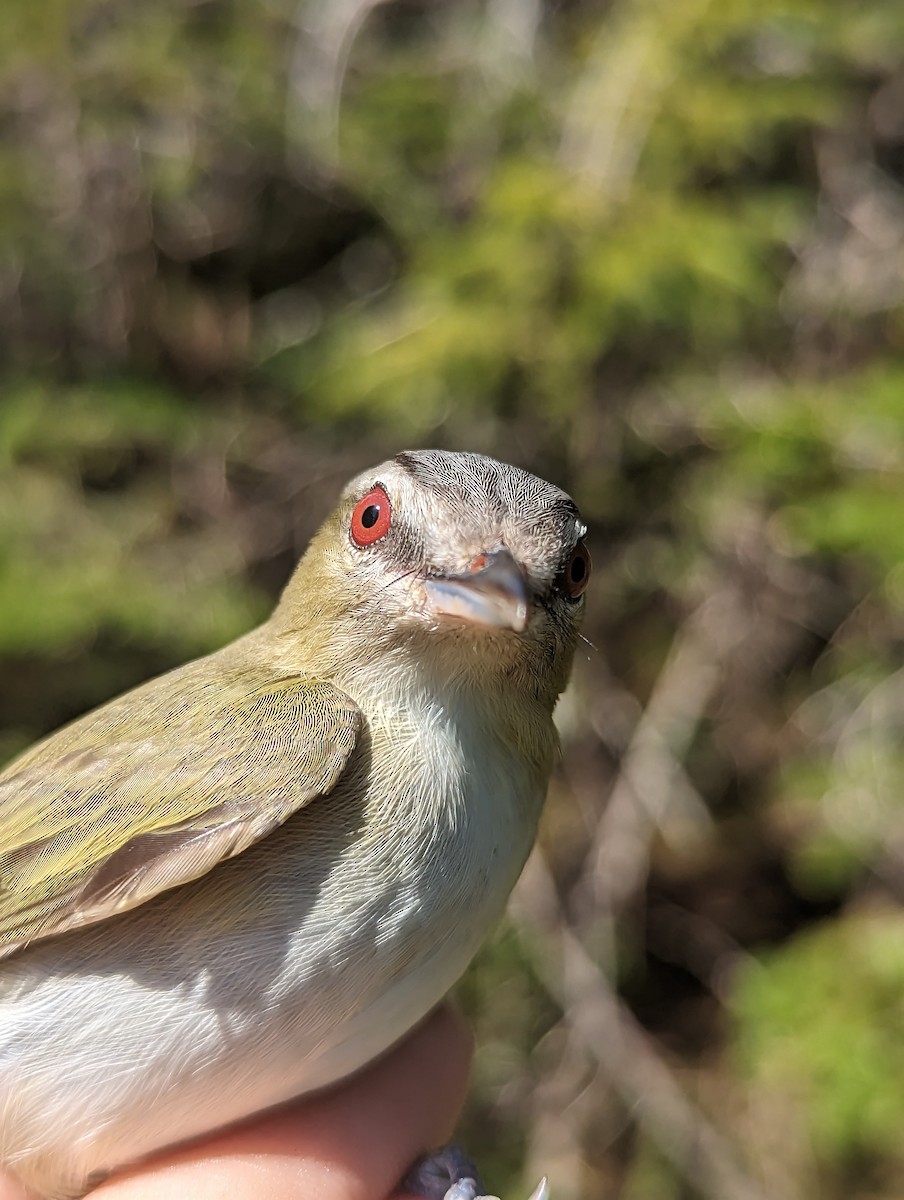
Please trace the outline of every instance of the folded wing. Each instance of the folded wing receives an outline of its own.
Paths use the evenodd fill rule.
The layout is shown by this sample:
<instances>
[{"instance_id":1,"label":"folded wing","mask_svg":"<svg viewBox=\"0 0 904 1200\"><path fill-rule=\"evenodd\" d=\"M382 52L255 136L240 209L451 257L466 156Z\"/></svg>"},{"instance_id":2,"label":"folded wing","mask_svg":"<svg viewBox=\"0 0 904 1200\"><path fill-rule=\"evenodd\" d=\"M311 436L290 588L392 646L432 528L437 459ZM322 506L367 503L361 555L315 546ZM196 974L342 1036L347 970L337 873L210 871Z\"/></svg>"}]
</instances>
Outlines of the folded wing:
<instances>
[{"instance_id":1,"label":"folded wing","mask_svg":"<svg viewBox=\"0 0 904 1200\"><path fill-rule=\"evenodd\" d=\"M199 877L268 834L307 802L330 791L344 770L359 734L361 714L354 702L330 684L294 675L275 677L274 672L213 656L163 676L87 715L33 748L0 774L0 958L29 943L139 905L160 892Z\"/></svg>"}]
</instances>

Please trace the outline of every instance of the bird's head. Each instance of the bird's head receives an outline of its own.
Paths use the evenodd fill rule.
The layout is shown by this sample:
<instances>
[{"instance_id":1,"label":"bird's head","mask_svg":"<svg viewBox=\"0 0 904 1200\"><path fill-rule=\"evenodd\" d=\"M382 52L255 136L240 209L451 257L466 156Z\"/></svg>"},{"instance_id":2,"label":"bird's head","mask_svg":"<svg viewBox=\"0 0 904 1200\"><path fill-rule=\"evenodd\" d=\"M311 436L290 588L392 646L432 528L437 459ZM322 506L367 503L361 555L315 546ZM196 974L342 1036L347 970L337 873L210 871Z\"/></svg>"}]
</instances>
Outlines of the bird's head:
<instances>
[{"instance_id":1,"label":"bird's head","mask_svg":"<svg viewBox=\"0 0 904 1200\"><path fill-rule=\"evenodd\" d=\"M414 661L420 669L463 683L476 679L493 690L513 686L524 688L550 706L567 681L584 604L583 593L590 575L590 558L582 539L586 529L571 498L563 491L528 472L478 454L425 450L405 452L349 481L334 512L317 534L287 587L273 621L281 638L296 639L309 669L339 680L350 668L384 659L388 670Z\"/></svg>"}]
</instances>

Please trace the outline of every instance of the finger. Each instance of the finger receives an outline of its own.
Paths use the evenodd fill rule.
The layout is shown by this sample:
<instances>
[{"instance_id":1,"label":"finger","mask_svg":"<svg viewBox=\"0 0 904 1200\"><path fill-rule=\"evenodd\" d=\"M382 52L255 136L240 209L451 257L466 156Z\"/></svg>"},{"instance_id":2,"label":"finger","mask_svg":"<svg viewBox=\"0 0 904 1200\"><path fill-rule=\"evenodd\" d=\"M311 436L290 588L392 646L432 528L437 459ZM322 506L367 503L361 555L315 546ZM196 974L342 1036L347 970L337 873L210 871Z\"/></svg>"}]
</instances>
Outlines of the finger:
<instances>
[{"instance_id":1,"label":"finger","mask_svg":"<svg viewBox=\"0 0 904 1200\"><path fill-rule=\"evenodd\" d=\"M462 1020L444 1006L395 1050L348 1083L315 1098L246 1123L239 1128L170 1153L105 1183L92 1195L101 1200L233 1200L299 1200L371 1200L389 1195L419 1153L448 1139L464 1099L472 1045Z\"/></svg>"}]
</instances>

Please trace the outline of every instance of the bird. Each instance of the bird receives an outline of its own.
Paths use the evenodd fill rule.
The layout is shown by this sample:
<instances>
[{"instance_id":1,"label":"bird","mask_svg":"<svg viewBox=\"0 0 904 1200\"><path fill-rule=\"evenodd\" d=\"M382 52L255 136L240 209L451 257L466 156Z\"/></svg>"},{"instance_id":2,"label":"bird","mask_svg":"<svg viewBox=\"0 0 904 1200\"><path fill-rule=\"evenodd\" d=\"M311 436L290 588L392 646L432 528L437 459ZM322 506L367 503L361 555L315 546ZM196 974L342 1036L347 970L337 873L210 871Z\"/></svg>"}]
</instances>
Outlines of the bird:
<instances>
[{"instance_id":1,"label":"bird","mask_svg":"<svg viewBox=\"0 0 904 1200\"><path fill-rule=\"evenodd\" d=\"M533 844L558 744L551 714L569 679L591 568L583 520L567 493L526 470L471 452L413 449L354 477L303 555L269 619L229 645L130 690L43 739L0 772L0 1165L44 1200L72 1200L124 1165L350 1076L404 1037L450 991L500 916ZM460 1200L481 1190L464 1156L440 1155L415 1171L424 1194ZM450 1160L451 1171L437 1183L432 1168Z\"/></svg>"}]
</instances>

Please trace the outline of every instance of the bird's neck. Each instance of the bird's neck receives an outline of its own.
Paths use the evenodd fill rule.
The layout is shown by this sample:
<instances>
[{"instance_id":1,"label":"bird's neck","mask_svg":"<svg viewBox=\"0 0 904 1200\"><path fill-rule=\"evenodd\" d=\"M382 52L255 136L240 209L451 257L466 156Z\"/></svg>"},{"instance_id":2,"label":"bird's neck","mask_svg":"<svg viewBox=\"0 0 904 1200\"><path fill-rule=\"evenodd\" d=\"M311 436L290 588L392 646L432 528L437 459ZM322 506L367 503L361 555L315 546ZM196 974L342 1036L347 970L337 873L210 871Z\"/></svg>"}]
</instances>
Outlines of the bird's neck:
<instances>
[{"instance_id":1,"label":"bird's neck","mask_svg":"<svg viewBox=\"0 0 904 1200\"><path fill-rule=\"evenodd\" d=\"M424 724L434 721L483 725L489 733L539 769L548 771L557 743L551 716L552 702L519 685L509 676L495 669L492 653L461 661L461 647L444 653L407 639L385 640L363 636L352 646L335 640L340 621L324 621L321 609L307 614L293 612L290 625L279 620L286 615L278 609L270 621L246 638L244 653L257 658L263 654L275 669L331 682L356 702L370 721L379 713L382 721Z\"/></svg>"}]
</instances>

